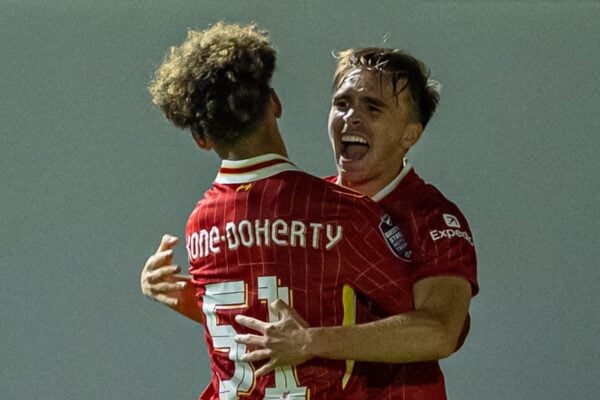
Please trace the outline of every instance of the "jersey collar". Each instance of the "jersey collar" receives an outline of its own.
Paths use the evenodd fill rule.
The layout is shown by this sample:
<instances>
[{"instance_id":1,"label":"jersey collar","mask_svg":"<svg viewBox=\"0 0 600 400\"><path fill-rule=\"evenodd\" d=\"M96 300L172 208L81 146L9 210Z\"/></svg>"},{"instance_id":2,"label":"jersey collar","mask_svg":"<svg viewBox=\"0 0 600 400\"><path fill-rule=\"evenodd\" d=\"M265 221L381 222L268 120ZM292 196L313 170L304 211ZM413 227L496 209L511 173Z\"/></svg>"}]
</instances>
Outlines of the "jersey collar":
<instances>
[{"instance_id":1,"label":"jersey collar","mask_svg":"<svg viewBox=\"0 0 600 400\"><path fill-rule=\"evenodd\" d=\"M405 157L403 160L403 167L398 176L391 181L388 185L371 197L371 199L377 202L385 197L390 193L398 186L405 176L409 173L412 168L412 166ZM335 181L336 185L341 185L340 175L338 175Z\"/></svg>"},{"instance_id":2,"label":"jersey collar","mask_svg":"<svg viewBox=\"0 0 600 400\"><path fill-rule=\"evenodd\" d=\"M218 174L215 180L216 183L227 184L238 184L251 182L266 178L285 171L297 171L298 169L290 160L280 155L270 153L248 159L231 161L232 160L223 160Z\"/></svg>"},{"instance_id":3,"label":"jersey collar","mask_svg":"<svg viewBox=\"0 0 600 400\"><path fill-rule=\"evenodd\" d=\"M372 200L379 201L385 197L389 194L398 186L405 176L409 173L412 168L412 166L405 157L403 160L403 167L398 176L393 180L386 186L372 197Z\"/></svg>"}]
</instances>

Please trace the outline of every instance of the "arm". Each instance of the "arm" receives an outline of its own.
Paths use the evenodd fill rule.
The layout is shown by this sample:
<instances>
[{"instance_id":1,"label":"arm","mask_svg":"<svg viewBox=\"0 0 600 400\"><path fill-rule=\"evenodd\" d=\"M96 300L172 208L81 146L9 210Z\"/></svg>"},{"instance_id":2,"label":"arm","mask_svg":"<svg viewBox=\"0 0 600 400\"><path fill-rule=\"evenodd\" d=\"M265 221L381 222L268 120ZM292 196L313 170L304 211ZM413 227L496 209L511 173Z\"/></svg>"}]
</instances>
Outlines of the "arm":
<instances>
[{"instance_id":1,"label":"arm","mask_svg":"<svg viewBox=\"0 0 600 400\"><path fill-rule=\"evenodd\" d=\"M145 264L141 274L141 285L142 293L148 297L173 309L188 318L201 324L203 323L203 318L202 313L196 303L194 288L191 282L191 277L186 275L177 275L181 270L179 266L172 264L173 250L179 239L169 235L164 235L158 248L155 254L149 257Z\"/></svg>"},{"instance_id":2,"label":"arm","mask_svg":"<svg viewBox=\"0 0 600 400\"><path fill-rule=\"evenodd\" d=\"M413 296L415 307L414 311L359 325L329 328L315 328L310 337L312 350L311 355L326 358L395 363L403 363L435 360L448 357L454 352L468 312L471 294L470 284L462 278L446 277L434 277L420 280L414 285Z\"/></svg>"},{"instance_id":3,"label":"arm","mask_svg":"<svg viewBox=\"0 0 600 400\"><path fill-rule=\"evenodd\" d=\"M295 365L314 357L393 363L402 363L435 360L448 357L455 349L468 312L471 295L470 283L464 279L456 277L430 277L415 283L413 290L415 310L369 323L350 326L324 327L308 327L289 307L282 303L274 304L281 315L281 321L270 324L240 315L235 319L243 325L260 332L265 336L249 335L237 335L236 341L257 346L259 349L247 354L244 359L248 361L257 361L270 358L270 361L257 371L258 376L267 373L279 365Z\"/></svg>"}]
</instances>

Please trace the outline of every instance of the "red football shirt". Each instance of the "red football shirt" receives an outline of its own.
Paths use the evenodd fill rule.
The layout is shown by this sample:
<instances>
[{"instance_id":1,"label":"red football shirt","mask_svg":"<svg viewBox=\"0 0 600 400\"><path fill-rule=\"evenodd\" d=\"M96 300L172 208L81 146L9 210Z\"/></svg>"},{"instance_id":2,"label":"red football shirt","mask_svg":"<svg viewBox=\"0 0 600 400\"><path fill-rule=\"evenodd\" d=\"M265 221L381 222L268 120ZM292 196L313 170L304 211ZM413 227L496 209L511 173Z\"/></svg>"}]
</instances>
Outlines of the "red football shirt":
<instances>
[{"instance_id":1,"label":"red football shirt","mask_svg":"<svg viewBox=\"0 0 600 400\"><path fill-rule=\"evenodd\" d=\"M233 341L234 334L249 332L234 321L234 315L243 314L274 322L279 317L268 312L268 304L278 298L286 301L313 326L331 326L352 323L363 306L352 295L367 299L378 314L391 315L412 310L411 281L407 264L399 258L398 230L374 202L355 192L329 183L298 170L285 158L269 154L248 160L238 161L224 161L214 184L190 215L186 228L186 242L191 272L199 304L205 315L205 337L211 362L212 380L200 399L280 399L365 399L363 378L352 373L351 362L315 359L295 367L284 367L264 377L255 378L253 365L238 360L247 351L246 346Z\"/></svg>"},{"instance_id":2,"label":"red football shirt","mask_svg":"<svg viewBox=\"0 0 600 400\"><path fill-rule=\"evenodd\" d=\"M391 217L402 232L402 257L409 260L412 281L416 282L424 278L436 276L456 276L464 278L471 283L473 297L478 291L475 248L470 229L464 216L457 206L442 195L440 191L419 177L406 161L403 170L390 184L372 197ZM388 400L394 399L415 400L446 400L444 379L438 361L430 362L399 364L359 364L358 369L364 368L368 371L374 371L369 380L370 387L369 398ZM328 177L329 182L338 182L337 177Z\"/></svg>"}]
</instances>

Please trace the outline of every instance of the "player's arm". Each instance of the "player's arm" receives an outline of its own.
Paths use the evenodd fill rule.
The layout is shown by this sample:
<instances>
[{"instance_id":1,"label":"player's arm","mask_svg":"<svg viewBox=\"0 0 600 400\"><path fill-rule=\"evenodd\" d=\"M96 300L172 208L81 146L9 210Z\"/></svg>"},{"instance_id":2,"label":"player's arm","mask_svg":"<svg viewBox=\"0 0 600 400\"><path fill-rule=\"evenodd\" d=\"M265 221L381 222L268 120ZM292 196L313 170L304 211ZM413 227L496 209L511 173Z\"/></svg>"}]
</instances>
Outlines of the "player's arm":
<instances>
[{"instance_id":1,"label":"player's arm","mask_svg":"<svg viewBox=\"0 0 600 400\"><path fill-rule=\"evenodd\" d=\"M471 285L467 280L457 277L432 277L421 280L414 285L414 296L415 310L368 323L349 326L323 327L307 327L305 322L285 303L279 302L273 305L276 311L280 313L282 319L275 323L266 323L247 316L237 316L236 321L247 327L258 331L263 335L237 335L236 341L257 346L257 350L247 354L244 359L248 361L271 360L256 372L260 375L267 373L279 365L295 365L315 357L334 359L350 359L360 361L402 363L435 360L447 357L454 352L467 315L471 296Z\"/></svg>"},{"instance_id":2,"label":"player's arm","mask_svg":"<svg viewBox=\"0 0 600 400\"><path fill-rule=\"evenodd\" d=\"M312 352L311 356L339 359L351 359L365 361L400 363L436 360L448 357L454 352L467 315L471 296L471 286L465 279L454 277L430 277L417 282L414 287L415 310L366 324L352 326L328 328L311 328L308 338Z\"/></svg>"},{"instance_id":3,"label":"player's arm","mask_svg":"<svg viewBox=\"0 0 600 400\"><path fill-rule=\"evenodd\" d=\"M179 275L180 267L172 263L173 255L173 250L179 240L175 237L170 235L164 235L158 248L155 254L151 255L146 262L141 274L141 285L142 293L154 300L167 306L188 318L199 323L203 323L203 318L202 313L196 303L194 288L191 282L191 277L186 275Z\"/></svg>"}]
</instances>

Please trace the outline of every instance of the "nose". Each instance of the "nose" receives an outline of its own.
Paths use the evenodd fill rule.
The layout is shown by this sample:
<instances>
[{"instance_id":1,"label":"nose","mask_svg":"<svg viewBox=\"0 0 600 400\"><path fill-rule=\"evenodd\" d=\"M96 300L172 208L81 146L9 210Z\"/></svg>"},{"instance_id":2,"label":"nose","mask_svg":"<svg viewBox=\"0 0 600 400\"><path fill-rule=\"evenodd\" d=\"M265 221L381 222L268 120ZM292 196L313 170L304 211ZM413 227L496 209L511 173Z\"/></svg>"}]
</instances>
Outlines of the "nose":
<instances>
[{"instance_id":1,"label":"nose","mask_svg":"<svg viewBox=\"0 0 600 400\"><path fill-rule=\"evenodd\" d=\"M355 108L350 107L344 115L343 118L344 122L348 125L355 125L359 123L360 121L360 116L358 112L357 112Z\"/></svg>"}]
</instances>

